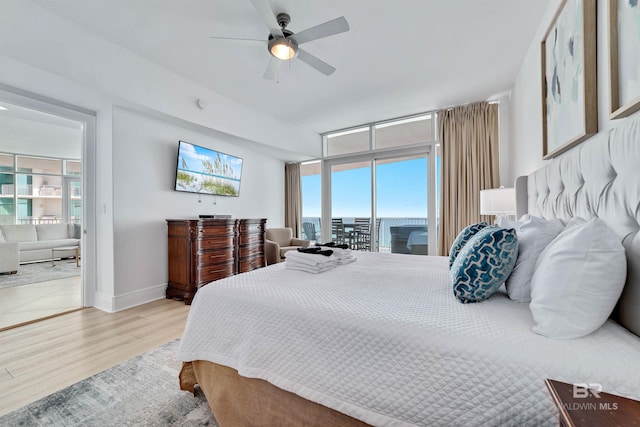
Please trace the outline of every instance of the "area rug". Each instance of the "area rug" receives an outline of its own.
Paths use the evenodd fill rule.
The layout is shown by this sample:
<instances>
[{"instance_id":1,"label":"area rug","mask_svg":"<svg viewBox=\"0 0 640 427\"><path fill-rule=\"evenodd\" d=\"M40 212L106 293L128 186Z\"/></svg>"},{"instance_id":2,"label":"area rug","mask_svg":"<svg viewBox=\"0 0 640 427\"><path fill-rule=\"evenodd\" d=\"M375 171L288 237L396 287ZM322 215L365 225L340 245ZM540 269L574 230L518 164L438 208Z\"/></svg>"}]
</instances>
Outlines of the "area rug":
<instances>
[{"instance_id":1,"label":"area rug","mask_svg":"<svg viewBox=\"0 0 640 427\"><path fill-rule=\"evenodd\" d=\"M70 260L66 259L60 261L56 261L54 267L50 261L26 264L19 265L17 274L0 274L0 289L22 285L75 276L80 275L80 267L77 267L75 259Z\"/></svg>"},{"instance_id":2,"label":"area rug","mask_svg":"<svg viewBox=\"0 0 640 427\"><path fill-rule=\"evenodd\" d=\"M176 357L179 340L175 340L167 344L86 379L4 416L0 418L0 426L159 426L218 426L202 391L196 387L196 396L179 389L178 375L181 364Z\"/></svg>"}]
</instances>

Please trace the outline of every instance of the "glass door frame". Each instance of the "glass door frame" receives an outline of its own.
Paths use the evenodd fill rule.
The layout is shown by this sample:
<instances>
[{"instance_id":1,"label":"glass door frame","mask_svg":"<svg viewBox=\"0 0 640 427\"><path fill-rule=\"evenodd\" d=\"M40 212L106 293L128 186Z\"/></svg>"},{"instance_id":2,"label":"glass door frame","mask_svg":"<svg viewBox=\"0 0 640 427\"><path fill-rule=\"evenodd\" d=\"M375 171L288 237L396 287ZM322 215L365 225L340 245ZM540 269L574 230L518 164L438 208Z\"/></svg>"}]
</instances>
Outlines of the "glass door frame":
<instances>
[{"instance_id":1,"label":"glass door frame","mask_svg":"<svg viewBox=\"0 0 640 427\"><path fill-rule=\"evenodd\" d=\"M76 182L82 185L82 181L81 177L73 176L63 176L62 191L62 201L63 199L62 213L63 221L67 223L71 223L71 217L70 206L72 198L71 183Z\"/></svg>"},{"instance_id":2,"label":"glass door frame","mask_svg":"<svg viewBox=\"0 0 640 427\"><path fill-rule=\"evenodd\" d=\"M376 195L376 160L383 160L411 156L425 156L427 160L427 213L427 219L434 218L435 221L428 221L428 255L438 255L437 245L438 241L437 236L438 229L437 225L437 208L438 204L437 197L439 180L436 173L437 142L423 144L419 144L399 149L385 149L348 155L323 158L321 162L321 235L322 241L330 241L332 211L331 200L331 172L332 166L353 163L370 162L371 174L371 215L373 228L375 228L377 213L376 208L377 204ZM376 229L372 229L372 233L378 233Z\"/></svg>"}]
</instances>

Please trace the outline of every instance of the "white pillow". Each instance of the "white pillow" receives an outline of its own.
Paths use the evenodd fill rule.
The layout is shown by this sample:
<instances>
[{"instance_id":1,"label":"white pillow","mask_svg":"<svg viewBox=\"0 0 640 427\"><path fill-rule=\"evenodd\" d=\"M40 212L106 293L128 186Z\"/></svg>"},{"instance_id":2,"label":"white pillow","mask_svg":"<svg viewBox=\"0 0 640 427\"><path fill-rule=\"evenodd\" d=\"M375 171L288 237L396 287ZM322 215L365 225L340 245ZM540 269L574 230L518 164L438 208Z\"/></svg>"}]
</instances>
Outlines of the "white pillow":
<instances>
[{"instance_id":1,"label":"white pillow","mask_svg":"<svg viewBox=\"0 0 640 427\"><path fill-rule=\"evenodd\" d=\"M523 223L523 219L519 220L520 221L513 220L505 216L502 216L496 219L496 225L497 225L501 228L512 228L516 230L517 231Z\"/></svg>"},{"instance_id":2,"label":"white pillow","mask_svg":"<svg viewBox=\"0 0 640 427\"><path fill-rule=\"evenodd\" d=\"M506 287L509 298L515 301L524 303L531 301L531 281L535 270L536 262L543 251L551 241L555 239L565 227L560 220L556 219L547 220L539 217L531 216L527 216L516 230L519 245L518 254L515 267L506 281Z\"/></svg>"},{"instance_id":3,"label":"white pillow","mask_svg":"<svg viewBox=\"0 0 640 427\"><path fill-rule=\"evenodd\" d=\"M535 322L533 332L551 338L565 339L576 338L589 334L599 328L611 314L622 292L626 277L626 259L621 240L602 220L595 218L587 222L581 218L573 218L564 231L543 251L538 260L531 284L531 299L530 308Z\"/></svg>"}]
</instances>

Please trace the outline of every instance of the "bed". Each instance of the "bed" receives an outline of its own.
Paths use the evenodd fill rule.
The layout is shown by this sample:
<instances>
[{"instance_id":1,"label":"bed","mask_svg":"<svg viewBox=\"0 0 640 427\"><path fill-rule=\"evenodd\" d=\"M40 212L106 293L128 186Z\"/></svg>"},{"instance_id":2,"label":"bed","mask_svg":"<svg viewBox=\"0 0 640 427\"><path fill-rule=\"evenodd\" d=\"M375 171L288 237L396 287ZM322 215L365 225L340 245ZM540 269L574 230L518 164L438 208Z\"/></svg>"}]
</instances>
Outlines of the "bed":
<instances>
[{"instance_id":1,"label":"bed","mask_svg":"<svg viewBox=\"0 0 640 427\"><path fill-rule=\"evenodd\" d=\"M452 295L447 258L358 252L357 261L316 275L287 269L283 263L225 279L197 291L178 353L183 363L180 387L191 391L196 383L202 388L220 425L505 425L524 426L557 425L556 412L544 384L546 377L570 383L600 383L604 391L640 400L640 241L638 234L640 215L640 121L636 117L613 131L602 133L526 177L517 179L518 216L526 213L566 221L575 216L600 218L621 237L627 256L627 282L614 314L603 326L585 337L568 340L551 339L532 333L533 319L528 305L511 301L503 290L478 304L460 304Z\"/></svg>"}]
</instances>

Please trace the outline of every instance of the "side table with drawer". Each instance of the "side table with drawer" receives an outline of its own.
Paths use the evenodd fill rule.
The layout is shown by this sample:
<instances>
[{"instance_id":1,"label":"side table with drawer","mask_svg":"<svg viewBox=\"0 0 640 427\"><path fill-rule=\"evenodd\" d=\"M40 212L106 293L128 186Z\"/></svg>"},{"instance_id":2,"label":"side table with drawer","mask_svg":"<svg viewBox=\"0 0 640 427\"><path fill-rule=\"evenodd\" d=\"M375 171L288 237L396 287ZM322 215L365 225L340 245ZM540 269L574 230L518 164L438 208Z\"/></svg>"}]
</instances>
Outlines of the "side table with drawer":
<instances>
[{"instance_id":1,"label":"side table with drawer","mask_svg":"<svg viewBox=\"0 0 640 427\"><path fill-rule=\"evenodd\" d=\"M555 380L547 379L545 383L559 412L559 425L566 427L587 427L640 426L640 402L635 400L596 390L592 390Z\"/></svg>"}]
</instances>

